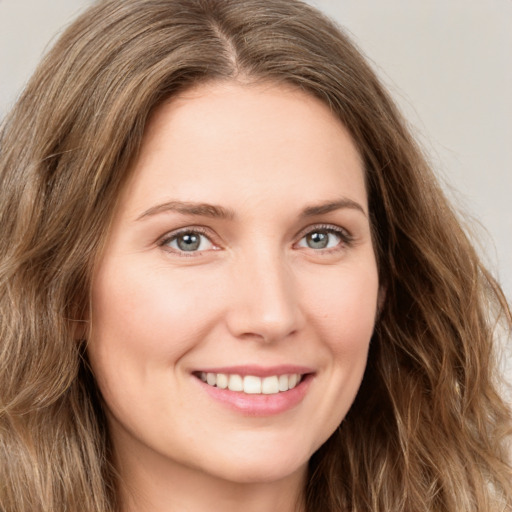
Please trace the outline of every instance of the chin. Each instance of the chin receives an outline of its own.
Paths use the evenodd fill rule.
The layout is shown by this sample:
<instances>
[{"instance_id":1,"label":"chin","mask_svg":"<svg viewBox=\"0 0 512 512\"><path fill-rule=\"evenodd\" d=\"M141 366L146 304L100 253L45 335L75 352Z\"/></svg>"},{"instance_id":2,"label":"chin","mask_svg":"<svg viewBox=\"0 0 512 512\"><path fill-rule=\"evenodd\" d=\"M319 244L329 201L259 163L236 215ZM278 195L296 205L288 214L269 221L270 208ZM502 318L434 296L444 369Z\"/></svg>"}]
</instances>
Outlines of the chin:
<instances>
[{"instance_id":1,"label":"chin","mask_svg":"<svg viewBox=\"0 0 512 512\"><path fill-rule=\"evenodd\" d=\"M282 480L300 478L307 472L307 461L298 466L291 467L285 466L279 463L265 464L248 464L244 461L240 461L235 468L229 469L219 475L222 479L237 484L262 484L262 485L274 483Z\"/></svg>"},{"instance_id":2,"label":"chin","mask_svg":"<svg viewBox=\"0 0 512 512\"><path fill-rule=\"evenodd\" d=\"M292 478L300 477L306 473L309 460L309 456L302 450L296 450L288 453L286 449L258 450L257 446L254 452L249 451L241 452L230 457L230 459L216 465L215 470L219 477L225 480L240 484L264 484Z\"/></svg>"}]
</instances>

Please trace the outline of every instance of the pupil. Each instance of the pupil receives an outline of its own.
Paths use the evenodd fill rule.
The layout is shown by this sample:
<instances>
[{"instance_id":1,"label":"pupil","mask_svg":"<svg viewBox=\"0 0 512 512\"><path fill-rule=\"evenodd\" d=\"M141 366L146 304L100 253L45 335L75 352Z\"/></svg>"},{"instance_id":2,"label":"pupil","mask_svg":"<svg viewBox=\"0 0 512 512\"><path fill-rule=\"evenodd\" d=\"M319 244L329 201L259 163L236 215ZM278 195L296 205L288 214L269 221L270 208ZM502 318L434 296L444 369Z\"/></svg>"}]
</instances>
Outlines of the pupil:
<instances>
[{"instance_id":1,"label":"pupil","mask_svg":"<svg viewBox=\"0 0 512 512\"><path fill-rule=\"evenodd\" d=\"M328 234L324 232L313 232L315 233L311 233L308 237L308 243L311 248L321 249L326 247L328 244Z\"/></svg>"},{"instance_id":2,"label":"pupil","mask_svg":"<svg viewBox=\"0 0 512 512\"><path fill-rule=\"evenodd\" d=\"M184 251L192 251L197 250L200 244L200 237L192 233L184 234L178 238L177 243L179 248Z\"/></svg>"}]
</instances>

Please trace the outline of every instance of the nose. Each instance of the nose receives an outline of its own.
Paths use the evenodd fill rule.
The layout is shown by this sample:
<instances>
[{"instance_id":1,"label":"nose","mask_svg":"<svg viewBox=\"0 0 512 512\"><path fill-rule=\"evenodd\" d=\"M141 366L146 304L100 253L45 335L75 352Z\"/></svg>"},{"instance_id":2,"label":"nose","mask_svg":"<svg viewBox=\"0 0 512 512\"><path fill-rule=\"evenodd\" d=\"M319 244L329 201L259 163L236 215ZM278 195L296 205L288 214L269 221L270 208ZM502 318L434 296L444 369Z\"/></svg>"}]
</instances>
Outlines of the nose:
<instances>
[{"instance_id":1,"label":"nose","mask_svg":"<svg viewBox=\"0 0 512 512\"><path fill-rule=\"evenodd\" d=\"M259 255L255 254L236 265L233 277L231 301L227 315L227 325L231 334L240 339L251 339L268 343L276 342L284 339L294 334L302 327L303 319L298 299L296 279L292 270L281 255L273 254L263 251Z\"/></svg>"}]
</instances>

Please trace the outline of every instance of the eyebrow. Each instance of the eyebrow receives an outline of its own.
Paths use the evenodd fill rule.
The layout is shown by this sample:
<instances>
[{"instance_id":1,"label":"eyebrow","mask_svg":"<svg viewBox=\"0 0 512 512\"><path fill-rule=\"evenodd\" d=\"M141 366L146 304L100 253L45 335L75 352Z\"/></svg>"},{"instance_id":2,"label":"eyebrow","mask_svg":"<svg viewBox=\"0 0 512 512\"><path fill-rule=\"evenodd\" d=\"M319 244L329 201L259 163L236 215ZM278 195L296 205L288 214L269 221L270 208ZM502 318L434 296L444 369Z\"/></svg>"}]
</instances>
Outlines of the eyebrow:
<instances>
[{"instance_id":1,"label":"eyebrow","mask_svg":"<svg viewBox=\"0 0 512 512\"><path fill-rule=\"evenodd\" d=\"M310 217L318 215L326 214L340 209L354 209L360 211L363 215L367 216L367 215L364 209L360 204L353 200L346 198L342 198L335 201L331 201L319 204L306 207L301 214L302 218Z\"/></svg>"},{"instance_id":2,"label":"eyebrow","mask_svg":"<svg viewBox=\"0 0 512 512\"><path fill-rule=\"evenodd\" d=\"M233 210L217 205L206 203L187 202L177 201L170 201L154 206L146 210L135 219L138 221L159 214L169 212L175 212L185 215L191 215L222 219L232 220L237 217ZM347 198L342 198L338 200L326 202L315 205L308 206L300 213L300 218L306 218L329 213L341 209L347 208L357 210L366 215L364 208L357 202Z\"/></svg>"},{"instance_id":3,"label":"eyebrow","mask_svg":"<svg viewBox=\"0 0 512 512\"><path fill-rule=\"evenodd\" d=\"M136 221L162 213L169 212L175 212L186 215L193 215L224 219L232 219L235 217L235 213L231 210L221 206L205 203L174 201L170 201L152 207L145 211L137 217Z\"/></svg>"}]
</instances>

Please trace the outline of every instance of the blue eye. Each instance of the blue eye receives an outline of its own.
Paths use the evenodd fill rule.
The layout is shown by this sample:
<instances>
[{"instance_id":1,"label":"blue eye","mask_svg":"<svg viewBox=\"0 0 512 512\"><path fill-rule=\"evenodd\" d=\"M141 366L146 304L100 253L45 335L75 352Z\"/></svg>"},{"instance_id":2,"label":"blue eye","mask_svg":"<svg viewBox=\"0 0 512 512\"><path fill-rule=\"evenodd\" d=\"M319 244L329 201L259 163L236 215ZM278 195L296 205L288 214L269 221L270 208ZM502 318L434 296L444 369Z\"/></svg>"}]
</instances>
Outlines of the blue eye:
<instances>
[{"instance_id":1,"label":"blue eye","mask_svg":"<svg viewBox=\"0 0 512 512\"><path fill-rule=\"evenodd\" d=\"M298 246L316 250L332 249L338 247L340 244L349 242L349 237L342 232L341 230L332 228L317 228L310 231L300 239Z\"/></svg>"},{"instance_id":2,"label":"blue eye","mask_svg":"<svg viewBox=\"0 0 512 512\"><path fill-rule=\"evenodd\" d=\"M212 249L214 245L207 236L196 230L186 230L172 235L164 240L161 245L166 246L177 252L198 252Z\"/></svg>"}]
</instances>

